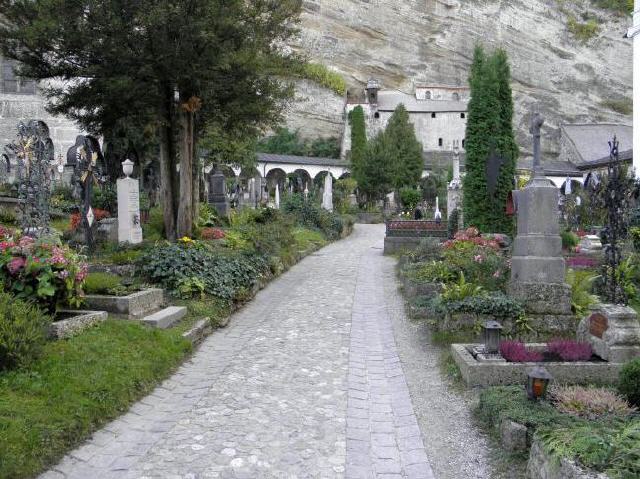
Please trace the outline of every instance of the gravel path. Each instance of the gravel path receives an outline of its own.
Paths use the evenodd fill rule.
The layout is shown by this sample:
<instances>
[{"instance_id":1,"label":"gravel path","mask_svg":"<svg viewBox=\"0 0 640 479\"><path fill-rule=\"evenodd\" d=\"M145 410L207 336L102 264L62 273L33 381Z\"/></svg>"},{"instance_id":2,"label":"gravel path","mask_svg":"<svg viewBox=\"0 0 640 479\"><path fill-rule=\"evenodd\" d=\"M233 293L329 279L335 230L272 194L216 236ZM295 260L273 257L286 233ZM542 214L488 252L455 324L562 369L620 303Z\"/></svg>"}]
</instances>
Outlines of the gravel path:
<instances>
[{"instance_id":1,"label":"gravel path","mask_svg":"<svg viewBox=\"0 0 640 479\"><path fill-rule=\"evenodd\" d=\"M470 425L465 403L445 390L436 369L436 354L404 318L402 301L397 292L393 259L382 257L383 225L357 225L353 235L308 257L262 291L248 306L233 316L229 327L210 336L187 363L150 395L133 406L130 411L95 434L91 440L68 455L42 478L93 479L315 478L487 478L483 442Z\"/></svg>"}]
</instances>

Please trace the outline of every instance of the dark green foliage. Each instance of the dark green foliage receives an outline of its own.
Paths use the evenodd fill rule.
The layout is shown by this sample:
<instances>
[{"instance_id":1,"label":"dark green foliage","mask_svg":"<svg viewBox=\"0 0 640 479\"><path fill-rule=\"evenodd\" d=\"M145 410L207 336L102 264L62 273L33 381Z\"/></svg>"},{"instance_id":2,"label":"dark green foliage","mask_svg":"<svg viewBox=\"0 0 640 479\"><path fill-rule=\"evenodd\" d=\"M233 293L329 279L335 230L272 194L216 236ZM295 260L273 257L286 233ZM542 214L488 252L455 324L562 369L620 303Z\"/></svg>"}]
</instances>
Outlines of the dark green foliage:
<instances>
[{"instance_id":1,"label":"dark green foliage","mask_svg":"<svg viewBox=\"0 0 640 479\"><path fill-rule=\"evenodd\" d=\"M204 283L204 292L212 296L227 300L236 299L251 289L268 270L268 261L263 255L246 253L223 253L215 250L203 243L189 244L168 244L158 245L140 258L138 264L141 274L153 282L158 283L169 289L176 290L186 280L195 278Z\"/></svg>"},{"instance_id":2,"label":"dark green foliage","mask_svg":"<svg viewBox=\"0 0 640 479\"><path fill-rule=\"evenodd\" d=\"M102 186L99 188L93 188L92 193L91 206L95 209L100 209L108 211L113 214L117 214L117 192L114 184L107 184Z\"/></svg>"},{"instance_id":3,"label":"dark green foliage","mask_svg":"<svg viewBox=\"0 0 640 479\"><path fill-rule=\"evenodd\" d=\"M298 194L294 194L286 197L283 201L281 207L282 212L293 216L299 225L318 229L324 233L329 239L338 239L342 233L344 225L340 215L326 211L312 201L306 201L302 195Z\"/></svg>"},{"instance_id":4,"label":"dark green foliage","mask_svg":"<svg viewBox=\"0 0 640 479\"><path fill-rule=\"evenodd\" d=\"M268 137L257 143L257 151L267 153L290 155L329 158L339 158L340 154L340 145L338 139L334 137L330 138L319 138L312 141L300 138L298 131L291 131L286 128L278 128L273 136Z\"/></svg>"},{"instance_id":5,"label":"dark green foliage","mask_svg":"<svg viewBox=\"0 0 640 479\"><path fill-rule=\"evenodd\" d=\"M386 143L384 131L368 142L358 176L356 176L359 192L367 203L372 204L382 199L393 188L392 177L392 169L391 158Z\"/></svg>"},{"instance_id":6,"label":"dark green foliage","mask_svg":"<svg viewBox=\"0 0 640 479\"><path fill-rule=\"evenodd\" d=\"M365 172L365 158L367 147L367 141L364 110L360 105L349 113L349 120L351 128L351 145L350 158L352 174L358 185L366 183Z\"/></svg>"},{"instance_id":7,"label":"dark green foliage","mask_svg":"<svg viewBox=\"0 0 640 479\"><path fill-rule=\"evenodd\" d=\"M409 115L405 107L401 104L396 108L387 125L384 134L385 148L390 159L392 182L393 187L397 190L405 187L412 188L416 187L421 177L424 167L424 163L422 155L422 145L416 138L413 124L409 120Z\"/></svg>"},{"instance_id":8,"label":"dark green foliage","mask_svg":"<svg viewBox=\"0 0 640 479\"><path fill-rule=\"evenodd\" d=\"M17 299L7 293L0 293L0 371L28 364L39 355L46 339L48 326L51 321L49 317L32 304Z\"/></svg>"},{"instance_id":9,"label":"dark green foliage","mask_svg":"<svg viewBox=\"0 0 640 479\"><path fill-rule=\"evenodd\" d=\"M562 240L562 248L568 250L575 248L579 244L580 240L578 236L574 233L570 231L563 231L560 233Z\"/></svg>"},{"instance_id":10,"label":"dark green foliage","mask_svg":"<svg viewBox=\"0 0 640 479\"><path fill-rule=\"evenodd\" d=\"M633 12L634 6L634 0L591 0L593 4L603 9L608 9L620 14L627 15Z\"/></svg>"},{"instance_id":11,"label":"dark green foliage","mask_svg":"<svg viewBox=\"0 0 640 479\"><path fill-rule=\"evenodd\" d=\"M81 444L103 425L119 416L136 401L152 391L159 381L165 379L186 356L192 346L177 331L149 329L135 322L123 321L107 321L70 339L46 344L40 358L29 367L0 374L0 479L23 479L35 477L59 461L72 448Z\"/></svg>"},{"instance_id":12,"label":"dark green foliage","mask_svg":"<svg viewBox=\"0 0 640 479\"><path fill-rule=\"evenodd\" d=\"M482 47L476 46L469 82L471 89L471 99L469 103L466 137L466 174L463 181L465 192L463 204L465 223L479 228L481 232L512 233L513 221L506 214L506 205L508 193L512 190L518 151L514 138L512 123L513 119L513 103L510 82L510 73L506 53L500 49L490 56L486 55ZM487 163L491 157L502 158L494 194L489 191L487 177Z\"/></svg>"},{"instance_id":13,"label":"dark green foliage","mask_svg":"<svg viewBox=\"0 0 640 479\"><path fill-rule=\"evenodd\" d=\"M452 239L458 231L459 223L459 216L460 212L456 207L451 213L448 219L447 231L448 233L448 239Z\"/></svg>"},{"instance_id":14,"label":"dark green foliage","mask_svg":"<svg viewBox=\"0 0 640 479\"><path fill-rule=\"evenodd\" d=\"M495 292L488 295L482 295L469 297L459 301L443 301L439 303L439 307L443 313L455 314L456 313L463 313L479 315L490 315L499 320L513 320L523 317L525 313L523 305L519 302L500 292Z\"/></svg>"},{"instance_id":15,"label":"dark green foliage","mask_svg":"<svg viewBox=\"0 0 640 479\"><path fill-rule=\"evenodd\" d=\"M620 372L618 389L620 393L624 395L633 406L640 407L640 359L635 359L625 364Z\"/></svg>"},{"instance_id":16,"label":"dark green foliage","mask_svg":"<svg viewBox=\"0 0 640 479\"><path fill-rule=\"evenodd\" d=\"M400 189L400 200L404 208L409 211L413 211L417 206L420 202L422 198L421 192L416 189L408 187Z\"/></svg>"}]
</instances>

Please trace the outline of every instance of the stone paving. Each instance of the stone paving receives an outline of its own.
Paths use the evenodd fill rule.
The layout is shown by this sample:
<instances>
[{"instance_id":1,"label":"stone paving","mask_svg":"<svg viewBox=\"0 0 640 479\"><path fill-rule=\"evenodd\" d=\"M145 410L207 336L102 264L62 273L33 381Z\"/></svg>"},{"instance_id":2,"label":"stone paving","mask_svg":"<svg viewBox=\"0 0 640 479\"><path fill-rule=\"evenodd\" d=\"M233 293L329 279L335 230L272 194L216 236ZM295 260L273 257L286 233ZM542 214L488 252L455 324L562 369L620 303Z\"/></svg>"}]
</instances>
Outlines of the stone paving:
<instances>
[{"instance_id":1,"label":"stone paving","mask_svg":"<svg viewBox=\"0 0 640 479\"><path fill-rule=\"evenodd\" d=\"M93 436L86 444L72 452L41 478L94 479L174 478L187 479L222 478L433 478L395 343L391 320L386 307L381 275L393 268L393 262L382 256L383 225L357 225L353 235L308 257L270 285L232 319L229 327L210 336L188 362L151 394Z\"/></svg>"}]
</instances>

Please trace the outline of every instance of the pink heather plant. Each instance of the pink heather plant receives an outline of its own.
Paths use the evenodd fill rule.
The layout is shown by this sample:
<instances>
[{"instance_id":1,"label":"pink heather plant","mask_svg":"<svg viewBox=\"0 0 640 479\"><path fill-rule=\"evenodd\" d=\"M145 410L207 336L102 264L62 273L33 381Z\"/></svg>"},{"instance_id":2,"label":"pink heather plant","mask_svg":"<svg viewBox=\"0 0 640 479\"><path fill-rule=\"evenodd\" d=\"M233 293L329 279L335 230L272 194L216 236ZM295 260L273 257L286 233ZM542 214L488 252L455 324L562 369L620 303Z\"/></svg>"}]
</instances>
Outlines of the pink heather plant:
<instances>
[{"instance_id":1,"label":"pink heather plant","mask_svg":"<svg viewBox=\"0 0 640 479\"><path fill-rule=\"evenodd\" d=\"M591 420L595 420L607 415L620 416L626 416L636 411L630 406L627 401L613 391L607 389L594 387L572 386L565 386L553 385L550 390L550 398L556 408L561 412L584 418Z\"/></svg>"},{"instance_id":2,"label":"pink heather plant","mask_svg":"<svg viewBox=\"0 0 640 479\"><path fill-rule=\"evenodd\" d=\"M500 353L508 362L539 362L543 361L543 354L536 351L528 350L522 341L502 341L500 345Z\"/></svg>"},{"instance_id":3,"label":"pink heather plant","mask_svg":"<svg viewBox=\"0 0 640 479\"><path fill-rule=\"evenodd\" d=\"M554 339L547 344L547 348L550 353L557 354L564 361L568 361L572 362L577 361L588 361L593 354L591 345L587 343L582 343L572 340Z\"/></svg>"}]
</instances>

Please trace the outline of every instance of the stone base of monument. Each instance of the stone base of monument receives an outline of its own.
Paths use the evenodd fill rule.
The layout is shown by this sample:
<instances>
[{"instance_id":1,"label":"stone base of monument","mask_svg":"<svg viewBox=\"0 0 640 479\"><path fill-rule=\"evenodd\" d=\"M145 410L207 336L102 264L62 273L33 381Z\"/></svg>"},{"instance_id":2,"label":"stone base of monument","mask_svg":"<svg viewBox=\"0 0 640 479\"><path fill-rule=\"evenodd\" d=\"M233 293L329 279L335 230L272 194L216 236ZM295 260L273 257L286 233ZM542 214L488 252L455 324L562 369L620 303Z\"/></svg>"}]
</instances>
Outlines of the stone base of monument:
<instances>
[{"instance_id":1,"label":"stone base of monument","mask_svg":"<svg viewBox=\"0 0 640 479\"><path fill-rule=\"evenodd\" d=\"M541 366L547 369L557 383L570 384L617 384L619 373L625 363L616 363L599 360L568 362L555 361L545 362L523 362L519 363L495 360L487 361L485 357L478 357L474 352L482 345L476 344L452 344L451 351L453 358L460 370L462 379L468 387L483 387L503 385L524 385L527 380L527 373L534 368ZM543 352L546 348L546 344L536 343L526 343L527 349Z\"/></svg>"},{"instance_id":2,"label":"stone base of monument","mask_svg":"<svg viewBox=\"0 0 640 479\"><path fill-rule=\"evenodd\" d=\"M571 289L568 284L560 283L510 283L506 289L509 296L521 302L524 306L528 317L535 326L546 333L563 333L575 331L575 317L572 312L571 305Z\"/></svg>"},{"instance_id":3,"label":"stone base of monument","mask_svg":"<svg viewBox=\"0 0 640 479\"><path fill-rule=\"evenodd\" d=\"M228 200L225 198L218 201L210 197L209 200L209 205L213 207L216 211L219 216L224 217L228 217L230 210L230 206ZM248 206L250 205L246 205L246 207Z\"/></svg>"},{"instance_id":4,"label":"stone base of monument","mask_svg":"<svg viewBox=\"0 0 640 479\"><path fill-rule=\"evenodd\" d=\"M595 354L608 362L621 363L640 356L640 324L637 313L631 307L609 304L598 304L592 308L592 312L579 323L577 337L579 341L587 342L591 344Z\"/></svg>"}]
</instances>

